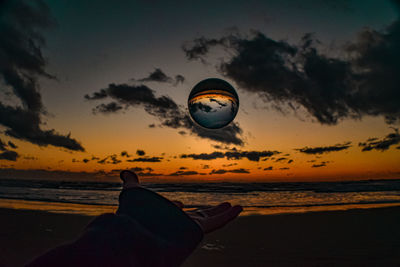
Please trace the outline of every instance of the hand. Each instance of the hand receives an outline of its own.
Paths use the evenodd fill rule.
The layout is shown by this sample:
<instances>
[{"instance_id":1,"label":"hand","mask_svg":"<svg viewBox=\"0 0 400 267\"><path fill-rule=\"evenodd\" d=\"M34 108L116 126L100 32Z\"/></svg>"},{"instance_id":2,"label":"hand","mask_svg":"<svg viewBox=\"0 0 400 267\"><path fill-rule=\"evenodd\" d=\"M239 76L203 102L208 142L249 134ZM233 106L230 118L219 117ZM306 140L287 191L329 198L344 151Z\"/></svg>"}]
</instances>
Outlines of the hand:
<instances>
[{"instance_id":1,"label":"hand","mask_svg":"<svg viewBox=\"0 0 400 267\"><path fill-rule=\"evenodd\" d=\"M216 206L208 208L203 209L199 209L192 211L185 212L203 229L204 233L209 233L214 231L222 227L234 219L240 214L243 209L240 205L232 206L229 202L225 202ZM123 182L123 187L125 188L140 187L139 180L136 174L130 171L122 171L120 175ZM184 205L181 201L171 201L177 206L182 209Z\"/></svg>"},{"instance_id":2,"label":"hand","mask_svg":"<svg viewBox=\"0 0 400 267\"><path fill-rule=\"evenodd\" d=\"M209 233L214 231L224 226L229 222L236 218L242 211L242 207L238 205L232 207L229 202L225 202L210 208L204 209L200 209L193 211L186 212L191 218L199 224L205 233Z\"/></svg>"}]
</instances>

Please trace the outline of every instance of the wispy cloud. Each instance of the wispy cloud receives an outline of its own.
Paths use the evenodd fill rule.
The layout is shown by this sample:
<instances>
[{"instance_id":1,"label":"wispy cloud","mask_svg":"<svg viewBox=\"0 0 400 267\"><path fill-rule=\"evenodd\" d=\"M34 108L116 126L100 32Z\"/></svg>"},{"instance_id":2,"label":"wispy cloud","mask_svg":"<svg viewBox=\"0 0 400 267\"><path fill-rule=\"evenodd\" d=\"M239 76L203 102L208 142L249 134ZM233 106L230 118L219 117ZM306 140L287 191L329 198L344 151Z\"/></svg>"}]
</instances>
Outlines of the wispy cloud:
<instances>
[{"instance_id":1,"label":"wispy cloud","mask_svg":"<svg viewBox=\"0 0 400 267\"><path fill-rule=\"evenodd\" d=\"M364 142L359 143L359 146L362 147L362 151L368 151L375 150L382 151L382 152L387 150L392 146L394 146L400 143L400 135L398 131L398 129L393 128L394 132L389 134L383 138L381 139L375 138L371 138Z\"/></svg>"},{"instance_id":2,"label":"wispy cloud","mask_svg":"<svg viewBox=\"0 0 400 267\"><path fill-rule=\"evenodd\" d=\"M334 152L345 150L346 150L351 147L351 143L349 142L345 142L347 143L332 145L333 146L315 147L307 147L296 149L294 149L302 153L309 154L320 154Z\"/></svg>"}]
</instances>

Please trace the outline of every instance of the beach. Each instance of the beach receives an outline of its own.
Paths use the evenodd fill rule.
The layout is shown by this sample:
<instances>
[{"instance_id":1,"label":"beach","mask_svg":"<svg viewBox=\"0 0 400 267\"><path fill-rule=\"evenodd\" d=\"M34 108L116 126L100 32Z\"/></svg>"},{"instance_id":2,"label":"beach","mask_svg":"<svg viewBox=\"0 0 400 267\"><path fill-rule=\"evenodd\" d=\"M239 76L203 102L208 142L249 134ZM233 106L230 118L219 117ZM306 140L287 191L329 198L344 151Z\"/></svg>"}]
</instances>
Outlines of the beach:
<instances>
[{"instance_id":1,"label":"beach","mask_svg":"<svg viewBox=\"0 0 400 267\"><path fill-rule=\"evenodd\" d=\"M400 266L400 207L390 207L388 208L356 209L341 211L330 211L272 215L241 216L222 229L207 235L197 249L182 266L186 267L205 266L209 267L216 266ZM85 226L94 217L74 214L58 214L41 211L35 211L8 209L0 209L0 266L21 266L34 257L53 247L76 238Z\"/></svg>"}]
</instances>

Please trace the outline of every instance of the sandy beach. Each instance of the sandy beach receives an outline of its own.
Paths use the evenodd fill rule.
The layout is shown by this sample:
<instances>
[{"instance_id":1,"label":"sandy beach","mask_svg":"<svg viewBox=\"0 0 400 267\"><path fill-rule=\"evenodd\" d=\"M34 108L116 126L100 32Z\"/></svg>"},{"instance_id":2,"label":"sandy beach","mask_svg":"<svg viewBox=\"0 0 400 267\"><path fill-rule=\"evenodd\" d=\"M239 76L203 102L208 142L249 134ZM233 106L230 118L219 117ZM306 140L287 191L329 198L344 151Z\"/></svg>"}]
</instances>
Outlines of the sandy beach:
<instances>
[{"instance_id":1,"label":"sandy beach","mask_svg":"<svg viewBox=\"0 0 400 267\"><path fill-rule=\"evenodd\" d=\"M186 262L183 267L210 266L400 266L400 207L357 210L320 212L297 214L291 214L256 216L242 216L224 228L206 236L202 243ZM74 239L93 217L77 215L57 214L35 211L0 209L1 226L0 231L0 262L2 266L21 266L35 256L54 246Z\"/></svg>"}]
</instances>

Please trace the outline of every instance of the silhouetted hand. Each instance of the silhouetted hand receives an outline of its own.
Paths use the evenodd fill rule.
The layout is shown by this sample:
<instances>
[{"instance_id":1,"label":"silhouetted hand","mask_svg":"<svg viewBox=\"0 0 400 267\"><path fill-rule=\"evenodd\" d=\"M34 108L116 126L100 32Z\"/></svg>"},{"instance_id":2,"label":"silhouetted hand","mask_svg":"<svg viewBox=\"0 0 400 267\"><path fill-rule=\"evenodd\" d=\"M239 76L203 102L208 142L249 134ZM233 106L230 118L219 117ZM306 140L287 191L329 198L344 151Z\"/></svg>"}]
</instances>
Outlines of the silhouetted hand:
<instances>
[{"instance_id":1,"label":"silhouetted hand","mask_svg":"<svg viewBox=\"0 0 400 267\"><path fill-rule=\"evenodd\" d=\"M192 211L186 211L190 218L192 218L202 228L204 233L209 233L218 229L222 227L237 217L242 211L242 207L238 205L234 206L227 202L225 202L216 206L203 209L199 209ZM126 189L134 187L141 187L139 180L136 174L132 172L128 171L122 171L121 174L121 178L123 181L123 188ZM184 208L184 204L182 202L173 200L172 202L181 209Z\"/></svg>"}]
</instances>

